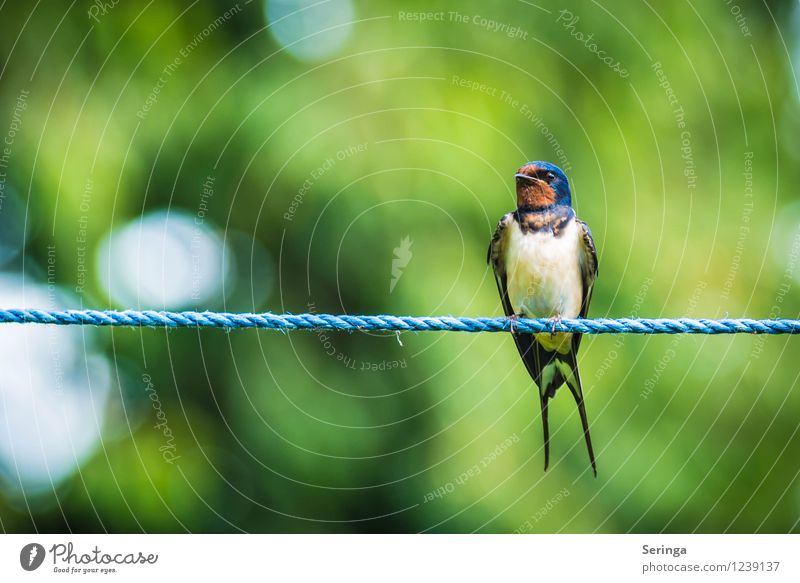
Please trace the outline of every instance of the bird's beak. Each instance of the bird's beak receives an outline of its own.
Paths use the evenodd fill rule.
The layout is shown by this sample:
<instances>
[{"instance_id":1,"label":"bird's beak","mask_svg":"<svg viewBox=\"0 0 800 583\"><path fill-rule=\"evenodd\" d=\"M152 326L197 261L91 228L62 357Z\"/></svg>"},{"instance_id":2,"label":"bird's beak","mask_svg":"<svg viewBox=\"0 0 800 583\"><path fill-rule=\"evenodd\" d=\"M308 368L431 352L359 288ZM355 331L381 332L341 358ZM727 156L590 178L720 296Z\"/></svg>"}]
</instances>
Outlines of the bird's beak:
<instances>
[{"instance_id":1,"label":"bird's beak","mask_svg":"<svg viewBox=\"0 0 800 583\"><path fill-rule=\"evenodd\" d=\"M531 176L521 173L517 173L516 175L515 173L515 178L519 179L523 179L531 181L538 181L539 179L535 177Z\"/></svg>"}]
</instances>

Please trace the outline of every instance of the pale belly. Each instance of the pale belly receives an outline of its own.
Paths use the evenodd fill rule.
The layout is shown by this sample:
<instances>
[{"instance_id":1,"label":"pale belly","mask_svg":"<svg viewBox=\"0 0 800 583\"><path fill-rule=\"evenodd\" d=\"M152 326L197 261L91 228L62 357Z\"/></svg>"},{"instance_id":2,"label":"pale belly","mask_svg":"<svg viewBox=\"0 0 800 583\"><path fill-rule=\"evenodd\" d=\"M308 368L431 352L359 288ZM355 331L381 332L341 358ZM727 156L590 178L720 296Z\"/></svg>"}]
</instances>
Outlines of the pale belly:
<instances>
[{"instance_id":1,"label":"pale belly","mask_svg":"<svg viewBox=\"0 0 800 583\"><path fill-rule=\"evenodd\" d=\"M564 230L560 237L555 237L549 232L528 233L523 235L517 223L509 226L508 238L505 247L505 261L509 299L516 314L528 317L552 317L575 318L579 316L582 300L582 281L579 262L580 252L578 227L573 220ZM536 337L547 349L567 351L571 334L548 335L541 334Z\"/></svg>"}]
</instances>

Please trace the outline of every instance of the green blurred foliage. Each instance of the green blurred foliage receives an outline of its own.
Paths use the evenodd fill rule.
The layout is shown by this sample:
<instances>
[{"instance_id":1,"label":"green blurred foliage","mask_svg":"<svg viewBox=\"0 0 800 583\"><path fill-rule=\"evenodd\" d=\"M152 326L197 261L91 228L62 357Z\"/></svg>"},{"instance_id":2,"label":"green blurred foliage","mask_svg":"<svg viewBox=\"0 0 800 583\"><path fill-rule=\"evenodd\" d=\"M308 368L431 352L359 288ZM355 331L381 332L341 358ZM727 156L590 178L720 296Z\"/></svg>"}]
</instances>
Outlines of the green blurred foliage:
<instances>
[{"instance_id":1,"label":"green blurred foliage","mask_svg":"<svg viewBox=\"0 0 800 583\"><path fill-rule=\"evenodd\" d=\"M800 265L789 274L792 241L800 236L799 96L789 54L797 54L797 3L738 1L752 36L744 36L726 2L658 4L499 3L356 2L356 23L341 50L313 64L287 54L268 31L263 4L252 2L199 43L170 76L144 119L137 116L164 70L197 35L233 3L121 2L95 22L86 15L94 4L81 0L71 5L8 3L2 7L0 109L8 118L21 88L31 91L23 129L15 143L9 182L27 204L25 254L5 269L42 277L48 243L58 248L58 283L69 290L76 285L76 236L87 179L94 182L88 231L92 260L83 306L123 308L104 295L92 254L108 230L165 207L196 213L204 179L216 176L208 217L221 231L246 233L264 245L270 257L240 256L236 285L246 292L254 278L274 277L271 295L234 309L304 312L487 315L501 314L493 279L485 261L486 246L498 218L513 207L513 171L527 159L560 160L534 114L564 149L578 215L591 226L600 254L600 272L590 316L799 316ZM25 498L0 490L0 517L5 531L282 531L797 532L800 515L797 340L789 337L594 337L583 340L581 363L600 476L591 478L574 403L562 393L551 408L552 468L544 474L537 396L509 338L499 335L421 334L388 335L197 331L104 330L100 333L116 373L101 446L79 472L49 493ZM150 373L169 420L180 461L166 465L159 451L162 441L141 379ZM684 112L697 181L690 189L676 116L652 63L659 62ZM557 20L563 8L579 17L576 27L631 72L622 79ZM413 256L390 294L393 251L407 236ZM475 14L522 28L527 37L514 39L473 22ZM443 11L445 21L408 22L400 12ZM752 151L752 211L746 222L745 165ZM448 10L468 16L468 23L448 22ZM294 208L291 203L306 180L313 183ZM459 79L485 85L487 91L470 91ZM510 437L513 445L491 456ZM480 471L457 483L476 464ZM250 271L252 261L270 269Z\"/></svg>"}]
</instances>

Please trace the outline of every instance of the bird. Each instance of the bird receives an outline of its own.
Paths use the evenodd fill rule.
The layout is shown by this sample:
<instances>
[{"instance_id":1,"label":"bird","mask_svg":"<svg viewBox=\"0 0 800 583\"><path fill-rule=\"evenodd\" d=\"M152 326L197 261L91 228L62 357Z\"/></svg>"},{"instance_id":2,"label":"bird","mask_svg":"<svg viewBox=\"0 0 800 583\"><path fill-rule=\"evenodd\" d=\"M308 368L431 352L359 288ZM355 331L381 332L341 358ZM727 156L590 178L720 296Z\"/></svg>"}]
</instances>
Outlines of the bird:
<instances>
[{"instance_id":1,"label":"bird","mask_svg":"<svg viewBox=\"0 0 800 583\"><path fill-rule=\"evenodd\" d=\"M556 323L563 318L586 317L598 271L597 252L589 227L577 218L573 208L568 178L558 166L544 161L526 162L515 174L517 209L504 215L499 222L489 245L487 263L492 267L505 314L511 320L510 329L523 363L539 390L544 439L544 470L548 469L550 440L548 421L548 403L565 383L577 404L593 474L597 478L597 467L590 434L577 360L581 337L578 333L556 332ZM519 318L553 318L553 329L548 333L522 333L514 330L514 321Z\"/></svg>"}]
</instances>

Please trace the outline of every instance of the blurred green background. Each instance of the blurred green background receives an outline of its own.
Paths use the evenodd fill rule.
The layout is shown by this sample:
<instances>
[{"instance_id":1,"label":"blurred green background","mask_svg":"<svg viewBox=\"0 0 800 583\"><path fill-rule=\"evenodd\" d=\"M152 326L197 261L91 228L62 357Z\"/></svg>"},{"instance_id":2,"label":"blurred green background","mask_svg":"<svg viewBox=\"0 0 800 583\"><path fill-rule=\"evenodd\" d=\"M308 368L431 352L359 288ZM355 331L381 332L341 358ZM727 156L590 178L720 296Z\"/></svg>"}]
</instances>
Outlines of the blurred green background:
<instances>
[{"instance_id":1,"label":"blurred green background","mask_svg":"<svg viewBox=\"0 0 800 583\"><path fill-rule=\"evenodd\" d=\"M278 0L263 2L78 2L4 3L0 8L0 303L1 307L210 309L236 311L494 315L503 313L484 254L497 220L514 206L513 173L526 160L547 159L567 170L578 215L592 227L601 260L590 316L798 317L800 310L800 93L798 86L800 7L791 1L641 3L419 2ZM784 532L800 530L799 340L786 336L605 336L585 338L580 360L600 475L592 478L573 401L565 392L551 406L552 464L545 474L537 395L508 336L424 333L395 335L250 331L61 328L4 326L0 330L0 528L7 532L155 531L378 532Z\"/></svg>"}]
</instances>

